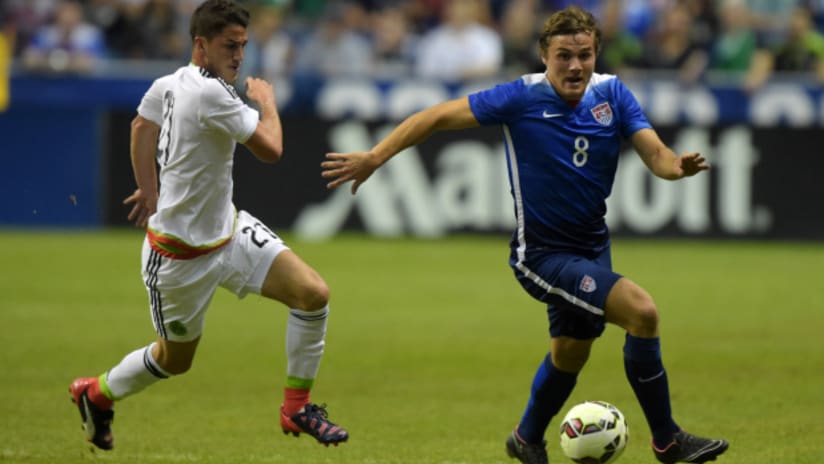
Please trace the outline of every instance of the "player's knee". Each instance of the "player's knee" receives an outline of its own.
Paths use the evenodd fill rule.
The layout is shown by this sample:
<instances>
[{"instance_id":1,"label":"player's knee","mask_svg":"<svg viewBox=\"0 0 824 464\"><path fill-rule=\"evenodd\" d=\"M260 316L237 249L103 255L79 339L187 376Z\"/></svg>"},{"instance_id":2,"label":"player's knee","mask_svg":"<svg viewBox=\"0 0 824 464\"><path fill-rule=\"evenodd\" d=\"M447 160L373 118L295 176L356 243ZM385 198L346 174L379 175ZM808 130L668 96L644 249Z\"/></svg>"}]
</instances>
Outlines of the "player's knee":
<instances>
[{"instance_id":1,"label":"player's knee","mask_svg":"<svg viewBox=\"0 0 824 464\"><path fill-rule=\"evenodd\" d=\"M187 372L191 369L193 363L191 360L187 362L178 362L171 365L165 368L166 372L172 375L181 375Z\"/></svg>"},{"instance_id":2,"label":"player's knee","mask_svg":"<svg viewBox=\"0 0 824 464\"><path fill-rule=\"evenodd\" d=\"M559 370L570 373L577 373L581 371L586 363L588 356L587 354L564 352L560 353L552 352L552 361L554 366Z\"/></svg>"},{"instance_id":3,"label":"player's knee","mask_svg":"<svg viewBox=\"0 0 824 464\"><path fill-rule=\"evenodd\" d=\"M646 299L636 307L633 316L629 333L635 336L646 337L652 337L658 335L659 315L656 305L652 299Z\"/></svg>"},{"instance_id":4,"label":"player's knee","mask_svg":"<svg viewBox=\"0 0 824 464\"><path fill-rule=\"evenodd\" d=\"M171 375L181 375L189 371L193 364L193 358L167 357L156 360L160 368L167 373Z\"/></svg>"},{"instance_id":5,"label":"player's knee","mask_svg":"<svg viewBox=\"0 0 824 464\"><path fill-rule=\"evenodd\" d=\"M591 341L585 341L558 339L553 340L551 355L553 365L561 371L572 373L576 373L582 370L588 359L591 347Z\"/></svg>"},{"instance_id":6,"label":"player's knee","mask_svg":"<svg viewBox=\"0 0 824 464\"><path fill-rule=\"evenodd\" d=\"M158 366L166 373L170 375L180 375L185 373L190 370L193 364L196 344L174 344L167 342L162 345L158 346L153 355Z\"/></svg>"},{"instance_id":7,"label":"player's knee","mask_svg":"<svg viewBox=\"0 0 824 464\"><path fill-rule=\"evenodd\" d=\"M321 279L317 279L303 287L299 300L300 309L308 311L313 311L323 309L329 303L330 291L328 285Z\"/></svg>"}]
</instances>

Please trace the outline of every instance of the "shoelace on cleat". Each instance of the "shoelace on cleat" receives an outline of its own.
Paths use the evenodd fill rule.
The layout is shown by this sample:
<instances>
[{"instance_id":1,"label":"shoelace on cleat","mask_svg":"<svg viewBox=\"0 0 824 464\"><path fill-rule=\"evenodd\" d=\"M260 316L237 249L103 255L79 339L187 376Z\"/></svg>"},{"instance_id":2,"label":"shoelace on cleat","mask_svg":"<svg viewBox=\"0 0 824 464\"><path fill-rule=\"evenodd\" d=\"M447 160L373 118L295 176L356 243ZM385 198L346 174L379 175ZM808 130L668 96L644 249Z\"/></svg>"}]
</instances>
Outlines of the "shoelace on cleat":
<instances>
[{"instance_id":1,"label":"shoelace on cleat","mask_svg":"<svg viewBox=\"0 0 824 464\"><path fill-rule=\"evenodd\" d=\"M344 429L328 420L328 414L325 403L319 406L311 403L306 405L301 422L306 426L312 430L313 434L319 438L321 437L338 435Z\"/></svg>"}]
</instances>

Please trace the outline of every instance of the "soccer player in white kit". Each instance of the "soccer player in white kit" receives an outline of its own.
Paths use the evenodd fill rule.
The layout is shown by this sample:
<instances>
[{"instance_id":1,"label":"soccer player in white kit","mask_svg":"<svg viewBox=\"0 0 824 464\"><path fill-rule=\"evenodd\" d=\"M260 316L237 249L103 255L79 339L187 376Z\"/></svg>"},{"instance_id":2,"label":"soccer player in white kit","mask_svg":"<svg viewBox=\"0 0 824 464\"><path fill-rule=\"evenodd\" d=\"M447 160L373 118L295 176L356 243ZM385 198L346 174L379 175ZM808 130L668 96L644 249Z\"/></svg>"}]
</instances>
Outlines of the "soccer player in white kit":
<instances>
[{"instance_id":1,"label":"soccer player in white kit","mask_svg":"<svg viewBox=\"0 0 824 464\"><path fill-rule=\"evenodd\" d=\"M284 433L307 433L323 444L336 444L348 440L348 432L328 420L326 409L310 402L310 394L323 352L328 312L329 289L319 274L290 250L278 236L248 212L236 210L232 202L233 185L232 170L236 142L244 144L261 162L276 163L282 155L282 131L272 86L262 79L246 78L247 96L260 110L245 105L234 89L247 40L248 11L231 0L207 0L193 12L190 29L193 45L191 64L156 80L144 96L132 123L131 154L137 189L124 202L134 205L128 218L147 230L142 253L142 274L149 297L153 324L158 335L156 341L129 354L101 376L75 379L69 390L79 409L88 441L105 450L114 448L111 427L114 402L136 393L162 379L185 373L191 366L203 329L205 313L218 285L242 297L251 292L282 302L289 308L286 336L287 376L279 418Z\"/></svg>"}]
</instances>

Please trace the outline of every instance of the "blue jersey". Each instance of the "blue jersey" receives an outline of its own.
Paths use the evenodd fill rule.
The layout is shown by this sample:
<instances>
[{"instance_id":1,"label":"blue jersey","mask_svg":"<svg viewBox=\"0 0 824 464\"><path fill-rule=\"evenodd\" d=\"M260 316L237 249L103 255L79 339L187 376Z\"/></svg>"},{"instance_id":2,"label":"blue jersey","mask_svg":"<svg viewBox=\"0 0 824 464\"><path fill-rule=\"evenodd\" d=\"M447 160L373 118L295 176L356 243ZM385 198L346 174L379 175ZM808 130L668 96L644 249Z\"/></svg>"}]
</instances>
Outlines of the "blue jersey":
<instances>
[{"instance_id":1,"label":"blue jersey","mask_svg":"<svg viewBox=\"0 0 824 464\"><path fill-rule=\"evenodd\" d=\"M592 254L602 252L610 243L605 219L607 198L611 192L622 142L638 130L651 127L635 98L626 86L614 76L594 74L581 101L574 107L559 97L543 74L528 74L515 81L503 84L469 95L469 104L474 115L481 125L502 124L504 133L504 142L517 223L512 245L520 250L536 248Z\"/></svg>"}]
</instances>

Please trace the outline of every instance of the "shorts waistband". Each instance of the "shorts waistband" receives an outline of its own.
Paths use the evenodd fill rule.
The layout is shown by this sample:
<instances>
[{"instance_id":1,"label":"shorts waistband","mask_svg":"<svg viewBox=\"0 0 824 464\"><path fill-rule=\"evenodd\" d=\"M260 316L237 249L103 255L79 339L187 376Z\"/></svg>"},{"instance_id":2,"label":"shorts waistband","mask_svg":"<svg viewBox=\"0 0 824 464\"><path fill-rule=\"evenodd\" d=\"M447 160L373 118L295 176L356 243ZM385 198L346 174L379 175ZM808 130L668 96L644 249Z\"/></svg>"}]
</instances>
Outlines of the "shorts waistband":
<instances>
[{"instance_id":1,"label":"shorts waistband","mask_svg":"<svg viewBox=\"0 0 824 464\"><path fill-rule=\"evenodd\" d=\"M212 252L224 246L229 243L232 237L230 236L215 243L201 246L193 246L176 237L159 233L147 228L147 236L150 247L162 256L174 259L186 260L195 258Z\"/></svg>"}]
</instances>

